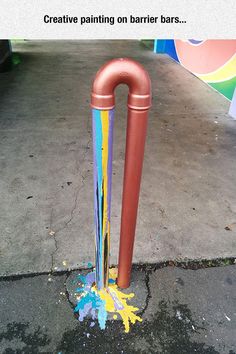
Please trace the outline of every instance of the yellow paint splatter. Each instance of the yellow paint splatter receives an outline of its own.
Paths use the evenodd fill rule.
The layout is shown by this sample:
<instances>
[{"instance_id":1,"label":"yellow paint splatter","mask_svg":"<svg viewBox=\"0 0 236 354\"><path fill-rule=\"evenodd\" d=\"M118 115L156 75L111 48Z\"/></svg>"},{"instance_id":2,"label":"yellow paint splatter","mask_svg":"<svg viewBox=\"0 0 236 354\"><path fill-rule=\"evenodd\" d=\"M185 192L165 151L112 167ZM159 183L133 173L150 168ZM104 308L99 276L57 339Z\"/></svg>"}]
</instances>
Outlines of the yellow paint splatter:
<instances>
[{"instance_id":1,"label":"yellow paint splatter","mask_svg":"<svg viewBox=\"0 0 236 354\"><path fill-rule=\"evenodd\" d=\"M97 292L100 297L105 303L105 308L108 313L114 313L113 318L117 318L117 314L119 314L123 322L125 328L125 332L128 333L130 329L130 323L135 324L136 321L142 322L142 318L134 313L140 310L136 307L127 304L127 300L128 300L134 297L134 293L126 294L121 292L116 284L110 284L108 288L97 291ZM112 268L110 271L109 276L111 280L116 280L117 274L117 269Z\"/></svg>"}]
</instances>

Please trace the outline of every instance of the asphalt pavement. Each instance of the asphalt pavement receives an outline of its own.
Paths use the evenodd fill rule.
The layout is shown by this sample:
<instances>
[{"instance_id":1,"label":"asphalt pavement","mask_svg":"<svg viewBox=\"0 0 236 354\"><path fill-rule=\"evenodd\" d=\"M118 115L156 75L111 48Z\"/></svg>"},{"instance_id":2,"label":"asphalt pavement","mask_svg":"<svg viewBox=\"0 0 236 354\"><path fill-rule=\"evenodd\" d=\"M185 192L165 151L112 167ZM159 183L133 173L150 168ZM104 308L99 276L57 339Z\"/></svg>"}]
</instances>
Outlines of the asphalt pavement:
<instances>
[{"instance_id":1,"label":"asphalt pavement","mask_svg":"<svg viewBox=\"0 0 236 354\"><path fill-rule=\"evenodd\" d=\"M71 281L79 272L50 275L48 274L23 277L3 278L0 283L0 316L1 320L0 329L0 353L5 354L48 353L67 354L77 353L118 354L140 353L173 354L232 354L236 352L236 265L220 266L193 270L170 266L156 269L149 266L133 269L131 289L137 296L133 301L140 309L139 313L143 321L132 326L129 333L125 333L122 322L118 320L109 320L105 330L101 330L97 323L91 328L91 318L81 322L74 316L73 303L70 298L70 294L73 290Z\"/></svg>"}]
</instances>

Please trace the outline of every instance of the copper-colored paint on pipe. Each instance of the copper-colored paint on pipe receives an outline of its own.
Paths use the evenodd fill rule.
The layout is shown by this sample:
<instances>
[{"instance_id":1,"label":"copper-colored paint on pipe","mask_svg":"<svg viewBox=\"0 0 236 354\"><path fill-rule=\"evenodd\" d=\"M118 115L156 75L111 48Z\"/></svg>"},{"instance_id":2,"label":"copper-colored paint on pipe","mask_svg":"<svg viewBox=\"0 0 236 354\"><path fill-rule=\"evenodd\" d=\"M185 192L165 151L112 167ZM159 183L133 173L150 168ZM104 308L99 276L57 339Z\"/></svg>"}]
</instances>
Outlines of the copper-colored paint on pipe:
<instances>
[{"instance_id":1,"label":"copper-colored paint on pipe","mask_svg":"<svg viewBox=\"0 0 236 354\"><path fill-rule=\"evenodd\" d=\"M121 224L120 245L118 271L118 286L122 288L127 288L130 283L131 268L137 215L139 195L143 161L148 115L148 111L151 105L151 82L148 74L140 64L133 60L126 58L113 59L100 68L96 76L93 83L91 98L91 107L101 110L109 110L115 107L115 100L114 91L117 85L122 83L127 84L129 88L128 101L128 115L125 162L124 175Z\"/></svg>"},{"instance_id":2,"label":"copper-colored paint on pipe","mask_svg":"<svg viewBox=\"0 0 236 354\"><path fill-rule=\"evenodd\" d=\"M124 288L129 287L130 283L133 249L137 215L139 195L143 161L147 125L148 111L136 111L128 109L127 135L126 142L125 167L124 173L123 192L122 206L121 223L120 248L119 253L118 283L119 287Z\"/></svg>"}]
</instances>

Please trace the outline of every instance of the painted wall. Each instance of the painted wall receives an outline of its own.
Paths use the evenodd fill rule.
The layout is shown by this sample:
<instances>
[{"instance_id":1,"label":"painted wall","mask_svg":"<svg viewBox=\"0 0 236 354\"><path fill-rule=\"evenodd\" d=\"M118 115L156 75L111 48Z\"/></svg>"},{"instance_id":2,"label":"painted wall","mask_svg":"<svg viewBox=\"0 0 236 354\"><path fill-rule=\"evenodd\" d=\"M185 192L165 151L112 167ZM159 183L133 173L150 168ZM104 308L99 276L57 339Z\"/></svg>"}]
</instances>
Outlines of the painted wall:
<instances>
[{"instance_id":1,"label":"painted wall","mask_svg":"<svg viewBox=\"0 0 236 354\"><path fill-rule=\"evenodd\" d=\"M155 40L154 47L154 52L159 53L166 53L198 77L231 101L236 87L236 40L197 40L191 39L189 40Z\"/></svg>"}]
</instances>

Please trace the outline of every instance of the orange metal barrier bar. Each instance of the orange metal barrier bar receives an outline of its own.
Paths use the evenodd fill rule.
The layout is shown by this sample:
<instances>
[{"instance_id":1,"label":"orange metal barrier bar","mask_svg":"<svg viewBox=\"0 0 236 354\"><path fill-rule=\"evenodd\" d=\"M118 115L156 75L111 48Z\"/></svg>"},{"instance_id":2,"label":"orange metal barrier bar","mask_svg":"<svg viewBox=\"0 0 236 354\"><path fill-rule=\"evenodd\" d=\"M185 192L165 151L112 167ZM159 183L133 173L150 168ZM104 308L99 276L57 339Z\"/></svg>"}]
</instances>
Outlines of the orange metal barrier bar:
<instances>
[{"instance_id":1,"label":"orange metal barrier bar","mask_svg":"<svg viewBox=\"0 0 236 354\"><path fill-rule=\"evenodd\" d=\"M104 111L112 110L115 105L115 100L114 91L117 85L122 84L127 84L129 88L128 101L128 114L124 178L121 223L120 245L117 283L120 288L127 288L130 283L131 268L137 215L139 195L143 161L146 133L149 107L151 107L151 82L148 74L142 66L136 61L126 58L114 59L105 64L97 73L93 83L91 98L91 105L93 109Z\"/></svg>"}]
</instances>

